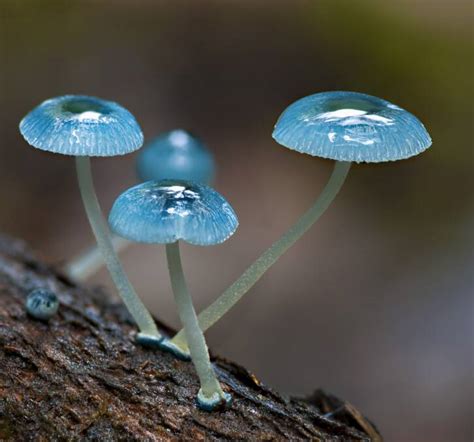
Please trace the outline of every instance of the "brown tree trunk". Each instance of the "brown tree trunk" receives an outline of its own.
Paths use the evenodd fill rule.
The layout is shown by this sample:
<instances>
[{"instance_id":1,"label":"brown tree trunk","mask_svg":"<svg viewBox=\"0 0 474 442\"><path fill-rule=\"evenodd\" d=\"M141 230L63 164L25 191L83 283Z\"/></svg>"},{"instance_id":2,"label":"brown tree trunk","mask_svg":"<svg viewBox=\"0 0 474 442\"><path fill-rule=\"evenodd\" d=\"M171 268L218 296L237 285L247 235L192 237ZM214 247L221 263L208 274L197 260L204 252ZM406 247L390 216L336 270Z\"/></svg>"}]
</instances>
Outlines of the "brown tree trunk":
<instances>
[{"instance_id":1,"label":"brown tree trunk","mask_svg":"<svg viewBox=\"0 0 474 442\"><path fill-rule=\"evenodd\" d=\"M133 339L135 328L124 308L111 302L105 292L74 284L54 269L38 261L22 242L0 236L0 439L21 441L32 440L216 440L220 439L285 440L382 440L375 428L352 406L318 390L308 399L286 398L262 384L257 378L241 366L217 357L213 358L218 376L225 390L232 393L234 400L230 408L223 412L207 413L196 408L194 398L199 387L192 364L178 360L169 354L136 346ZM27 292L38 287L51 289L59 296L60 308L56 316L46 323L30 318L25 311L24 304ZM165 332L170 330L158 323Z\"/></svg>"}]
</instances>

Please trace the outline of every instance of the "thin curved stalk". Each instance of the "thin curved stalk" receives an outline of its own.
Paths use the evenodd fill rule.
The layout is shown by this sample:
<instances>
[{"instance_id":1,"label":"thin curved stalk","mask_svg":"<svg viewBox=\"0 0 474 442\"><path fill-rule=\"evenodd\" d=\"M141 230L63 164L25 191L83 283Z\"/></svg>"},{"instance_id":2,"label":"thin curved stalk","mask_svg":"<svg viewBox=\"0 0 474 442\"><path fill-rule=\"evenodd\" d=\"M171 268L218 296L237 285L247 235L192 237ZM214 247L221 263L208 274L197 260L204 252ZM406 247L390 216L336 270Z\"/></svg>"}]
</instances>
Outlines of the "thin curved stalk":
<instances>
[{"instance_id":1,"label":"thin curved stalk","mask_svg":"<svg viewBox=\"0 0 474 442\"><path fill-rule=\"evenodd\" d=\"M129 311L139 327L141 334L159 339L162 339L154 321L149 312L136 293L126 275L112 245L110 231L99 204L95 191L92 177L90 161L90 157L75 157L77 174L80 191L84 206L93 232L100 250L107 267L120 295Z\"/></svg>"},{"instance_id":2,"label":"thin curved stalk","mask_svg":"<svg viewBox=\"0 0 474 442\"><path fill-rule=\"evenodd\" d=\"M189 294L183 272L178 241L170 244L166 244L166 252L171 283L180 319L184 327L184 331L189 347L190 353L200 381L201 387L198 397L198 401L202 401L201 405L205 408L208 407L212 408L219 403L226 401L226 397L218 381L211 364L208 350L203 333L200 328L190 294Z\"/></svg>"},{"instance_id":3,"label":"thin curved stalk","mask_svg":"<svg viewBox=\"0 0 474 442\"><path fill-rule=\"evenodd\" d=\"M330 205L343 185L351 166L351 162L336 162L333 172L328 182L320 195L312 207L278 240L257 259L223 294L201 313L198 317L200 327L204 332L214 324L238 302L263 275L284 253L290 247L314 224ZM182 330L171 340L174 344L185 351L187 347L185 335Z\"/></svg>"},{"instance_id":4,"label":"thin curved stalk","mask_svg":"<svg viewBox=\"0 0 474 442\"><path fill-rule=\"evenodd\" d=\"M73 280L79 282L85 282L93 275L98 272L105 263L100 249L96 245L91 247L74 258L65 266L64 270L67 276ZM116 254L118 254L127 247L131 242L121 237L112 235L111 240Z\"/></svg>"}]
</instances>

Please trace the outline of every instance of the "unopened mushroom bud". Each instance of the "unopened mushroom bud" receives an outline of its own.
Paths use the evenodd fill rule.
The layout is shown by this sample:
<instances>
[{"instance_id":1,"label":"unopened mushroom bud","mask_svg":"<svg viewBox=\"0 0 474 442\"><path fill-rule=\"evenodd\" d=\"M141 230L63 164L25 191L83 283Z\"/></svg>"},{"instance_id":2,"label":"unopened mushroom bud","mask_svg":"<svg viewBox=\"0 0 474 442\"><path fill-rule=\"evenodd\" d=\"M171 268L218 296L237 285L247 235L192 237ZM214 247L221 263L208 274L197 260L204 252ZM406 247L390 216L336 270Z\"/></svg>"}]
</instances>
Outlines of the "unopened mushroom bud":
<instances>
[{"instance_id":1,"label":"unopened mushroom bud","mask_svg":"<svg viewBox=\"0 0 474 442\"><path fill-rule=\"evenodd\" d=\"M32 290L28 295L26 301L26 309L29 315L37 319L41 320L46 321L55 315L59 307L59 302L57 296L52 291L45 289L41 288Z\"/></svg>"},{"instance_id":2,"label":"unopened mushroom bud","mask_svg":"<svg viewBox=\"0 0 474 442\"><path fill-rule=\"evenodd\" d=\"M136 162L137 174L141 181L158 180L169 179L191 181L204 184L210 184L215 174L215 162L212 154L206 146L198 139L185 130L180 129L176 129L161 135L145 145L138 154Z\"/></svg>"}]
</instances>

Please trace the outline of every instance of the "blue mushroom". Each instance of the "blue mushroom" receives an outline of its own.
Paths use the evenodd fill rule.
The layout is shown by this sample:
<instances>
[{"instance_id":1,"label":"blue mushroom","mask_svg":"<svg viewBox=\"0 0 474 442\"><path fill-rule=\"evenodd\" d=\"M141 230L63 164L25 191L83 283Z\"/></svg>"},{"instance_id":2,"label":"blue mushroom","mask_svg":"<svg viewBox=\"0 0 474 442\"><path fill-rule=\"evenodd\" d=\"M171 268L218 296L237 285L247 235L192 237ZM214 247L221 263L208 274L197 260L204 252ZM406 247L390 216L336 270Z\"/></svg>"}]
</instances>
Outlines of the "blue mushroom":
<instances>
[{"instance_id":1,"label":"blue mushroom","mask_svg":"<svg viewBox=\"0 0 474 442\"><path fill-rule=\"evenodd\" d=\"M239 301L242 297L280 257L289 248L314 224L329 206L344 183L352 162L378 162L393 161L410 157L422 152L431 145L431 138L421 122L412 114L389 102L376 97L354 92L339 92L320 93L303 98L290 105L282 114L276 124L273 133L273 138L284 147L314 156L336 160L334 170L327 184L311 208L280 238L255 261L219 298L199 315L199 325L204 332L216 322ZM186 337L182 329L172 340L173 344L182 349L186 349Z\"/></svg>"},{"instance_id":2,"label":"blue mushroom","mask_svg":"<svg viewBox=\"0 0 474 442\"><path fill-rule=\"evenodd\" d=\"M207 246L222 243L234 233L238 226L238 220L230 204L216 191L205 185L187 181L164 180L145 182L126 191L115 201L109 216L109 223L113 231L118 235L137 242L147 243L166 244L166 251L173 292L191 356L201 383L197 401L200 408L211 411L230 402L230 396L223 391L217 379L211 364L207 347L203 333L199 326L195 310L185 280L180 256L179 241L184 241L196 245ZM159 345L164 349L178 355L180 350L164 339ZM182 355L186 355L186 350L182 350Z\"/></svg>"},{"instance_id":3,"label":"blue mushroom","mask_svg":"<svg viewBox=\"0 0 474 442\"><path fill-rule=\"evenodd\" d=\"M41 150L59 154L83 157L104 157L128 154L140 148L143 143L143 134L133 115L127 110L115 102L107 101L94 97L75 95L66 95L45 101L31 111L20 123L20 131L29 144Z\"/></svg>"},{"instance_id":4,"label":"blue mushroom","mask_svg":"<svg viewBox=\"0 0 474 442\"><path fill-rule=\"evenodd\" d=\"M234 233L238 225L237 218L230 204L217 192L208 186L188 181L168 180L150 181L134 186L123 193L116 199L109 216L109 223L113 231L118 235L129 240L142 243L167 244L182 240L191 244L205 246L222 243Z\"/></svg>"},{"instance_id":5,"label":"blue mushroom","mask_svg":"<svg viewBox=\"0 0 474 442\"><path fill-rule=\"evenodd\" d=\"M137 157L137 173L141 181L170 179L192 181L205 184L211 184L215 173L215 162L212 154L206 146L199 140L186 131L178 129L161 135L141 149Z\"/></svg>"},{"instance_id":6,"label":"blue mushroom","mask_svg":"<svg viewBox=\"0 0 474 442\"><path fill-rule=\"evenodd\" d=\"M119 104L93 97L76 95L68 95L46 100L26 115L20 124L20 132L28 143L37 149L75 157L78 182L84 206L92 229L109 271L118 291L143 334L158 339L162 338L150 314L135 292L124 272L111 241L110 233L95 192L91 170L90 157L106 157L127 154L140 148L143 142L143 134L133 115Z\"/></svg>"},{"instance_id":7,"label":"blue mushroom","mask_svg":"<svg viewBox=\"0 0 474 442\"><path fill-rule=\"evenodd\" d=\"M282 114L276 124L272 137L280 144L290 149L318 157L347 162L382 162L400 160L419 154L431 145L431 138L421 122L414 115L383 99L360 93L339 91L319 93L300 99L288 107Z\"/></svg>"},{"instance_id":8,"label":"blue mushroom","mask_svg":"<svg viewBox=\"0 0 474 442\"><path fill-rule=\"evenodd\" d=\"M28 295L26 301L26 309L29 315L37 319L41 320L46 321L55 315L59 307L59 302L57 297L54 293L49 290L45 289L33 289Z\"/></svg>"}]
</instances>

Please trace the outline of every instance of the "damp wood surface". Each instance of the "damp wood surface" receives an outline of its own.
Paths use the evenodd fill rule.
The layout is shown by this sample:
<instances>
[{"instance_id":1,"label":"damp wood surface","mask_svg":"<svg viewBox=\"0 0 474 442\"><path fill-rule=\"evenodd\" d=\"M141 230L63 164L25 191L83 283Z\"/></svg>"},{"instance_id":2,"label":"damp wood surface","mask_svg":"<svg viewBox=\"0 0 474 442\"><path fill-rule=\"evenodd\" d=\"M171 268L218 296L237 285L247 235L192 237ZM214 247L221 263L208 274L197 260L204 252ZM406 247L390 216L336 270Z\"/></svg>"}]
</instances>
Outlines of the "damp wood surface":
<instances>
[{"instance_id":1,"label":"damp wood surface","mask_svg":"<svg viewBox=\"0 0 474 442\"><path fill-rule=\"evenodd\" d=\"M166 440L267 440L376 441L382 440L374 425L350 404L318 389L308 390L308 397L304 399L286 397L268 387L254 375L237 364L212 355L216 371L224 390L232 394L233 402L227 410L210 413L197 409L194 398L199 387L192 363L178 360L170 354L137 346L134 342L135 327L124 307L111 299L107 293L99 288L76 285L57 270L38 260L22 241L0 235L0 441L94 440L106 441L123 440L161 441ZM32 319L26 314L24 303L28 292L35 288L47 288L56 293L60 302L59 312L47 323ZM172 331L157 319L160 328L165 334Z\"/></svg>"}]
</instances>

